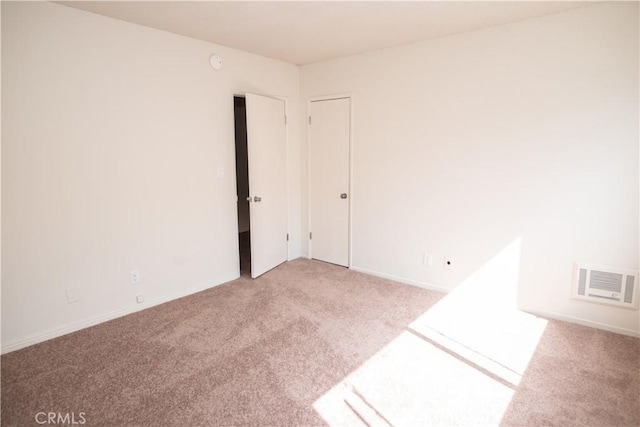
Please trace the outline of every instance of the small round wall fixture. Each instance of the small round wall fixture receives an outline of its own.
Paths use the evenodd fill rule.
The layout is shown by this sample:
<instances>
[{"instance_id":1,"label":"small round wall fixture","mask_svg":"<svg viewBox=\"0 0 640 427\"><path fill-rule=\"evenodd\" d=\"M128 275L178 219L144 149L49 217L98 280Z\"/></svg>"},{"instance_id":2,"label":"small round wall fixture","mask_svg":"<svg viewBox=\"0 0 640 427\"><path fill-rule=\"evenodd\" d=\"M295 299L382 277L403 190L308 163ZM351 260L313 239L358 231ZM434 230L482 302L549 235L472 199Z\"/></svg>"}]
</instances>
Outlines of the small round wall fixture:
<instances>
[{"instance_id":1,"label":"small round wall fixture","mask_svg":"<svg viewBox=\"0 0 640 427\"><path fill-rule=\"evenodd\" d=\"M211 66L214 70L218 70L222 69L223 62L221 57L216 54L212 54L209 60Z\"/></svg>"}]
</instances>

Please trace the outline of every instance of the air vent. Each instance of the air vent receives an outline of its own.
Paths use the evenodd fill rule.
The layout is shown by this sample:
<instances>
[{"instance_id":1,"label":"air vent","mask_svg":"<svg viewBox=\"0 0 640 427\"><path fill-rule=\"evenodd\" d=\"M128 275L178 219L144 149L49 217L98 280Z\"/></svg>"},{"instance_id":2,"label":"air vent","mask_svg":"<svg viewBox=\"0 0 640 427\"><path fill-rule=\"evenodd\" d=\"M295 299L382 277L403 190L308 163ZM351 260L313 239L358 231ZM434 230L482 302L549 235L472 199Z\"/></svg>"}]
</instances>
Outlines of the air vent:
<instances>
[{"instance_id":1,"label":"air vent","mask_svg":"<svg viewBox=\"0 0 640 427\"><path fill-rule=\"evenodd\" d=\"M597 303L613 305L638 310L638 280L639 275L637 270L619 269L607 267L580 265L575 265L572 293L573 298Z\"/></svg>"}]
</instances>

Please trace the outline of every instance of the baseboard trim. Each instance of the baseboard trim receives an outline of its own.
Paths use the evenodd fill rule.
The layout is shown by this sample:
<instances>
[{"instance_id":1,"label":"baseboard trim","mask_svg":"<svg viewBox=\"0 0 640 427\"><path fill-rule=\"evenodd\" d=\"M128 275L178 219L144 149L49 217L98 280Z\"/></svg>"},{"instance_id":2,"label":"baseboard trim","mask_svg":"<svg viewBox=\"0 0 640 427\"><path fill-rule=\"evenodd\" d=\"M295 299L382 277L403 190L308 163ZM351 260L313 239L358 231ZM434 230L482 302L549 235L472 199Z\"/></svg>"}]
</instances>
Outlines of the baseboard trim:
<instances>
[{"instance_id":1,"label":"baseboard trim","mask_svg":"<svg viewBox=\"0 0 640 427\"><path fill-rule=\"evenodd\" d=\"M451 289L446 288L431 284L431 283L417 281L401 277L383 273L367 269L354 266L350 266L350 269L354 271L363 273L378 277L383 278L410 285L422 288L424 289L447 293L451 291Z\"/></svg>"},{"instance_id":2,"label":"baseboard trim","mask_svg":"<svg viewBox=\"0 0 640 427\"><path fill-rule=\"evenodd\" d=\"M640 338L640 332L582 318L558 313L541 310L525 308L519 308L523 311L538 316L562 321L603 330L629 336ZM350 266L351 270L395 281L401 283L419 287L426 289L445 293L449 293L451 289L441 287L428 283L421 282L392 275L366 269L354 266Z\"/></svg>"},{"instance_id":3,"label":"baseboard trim","mask_svg":"<svg viewBox=\"0 0 640 427\"><path fill-rule=\"evenodd\" d=\"M633 337L640 338L640 332L590 320L578 317L571 316L558 313L535 309L521 308L521 310L540 317L563 321L571 323L594 328L616 333Z\"/></svg>"},{"instance_id":4,"label":"baseboard trim","mask_svg":"<svg viewBox=\"0 0 640 427\"><path fill-rule=\"evenodd\" d=\"M214 284L199 285L181 290L148 300L144 303L113 311L84 320L70 323L2 345L0 354L5 354L58 337L90 327L121 317L215 287L238 278L239 274ZM581 325L629 336L640 338L640 332L582 318L537 309L521 308L522 310L534 315ZM425 289L446 293L450 292L450 289L445 288L428 283L409 279L354 266L350 266L350 270L370 275Z\"/></svg>"},{"instance_id":5,"label":"baseboard trim","mask_svg":"<svg viewBox=\"0 0 640 427\"><path fill-rule=\"evenodd\" d=\"M143 303L132 306L122 309L109 312L84 320L68 323L61 326L47 330L41 333L31 335L26 338L7 343L1 346L0 354L5 354L58 337L90 327L149 308L203 291L220 285L239 278L239 273L233 277L230 277L212 285L210 283L198 285L186 288L157 297L151 298Z\"/></svg>"}]
</instances>

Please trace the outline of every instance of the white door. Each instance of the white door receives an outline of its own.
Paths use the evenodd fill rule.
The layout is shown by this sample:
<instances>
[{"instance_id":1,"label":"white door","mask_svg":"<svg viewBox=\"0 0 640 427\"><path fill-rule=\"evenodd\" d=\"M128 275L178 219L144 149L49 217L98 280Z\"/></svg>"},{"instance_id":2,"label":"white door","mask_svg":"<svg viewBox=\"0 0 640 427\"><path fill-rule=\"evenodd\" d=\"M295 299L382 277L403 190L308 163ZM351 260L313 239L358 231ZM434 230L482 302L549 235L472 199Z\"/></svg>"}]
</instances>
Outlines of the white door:
<instances>
[{"instance_id":1,"label":"white door","mask_svg":"<svg viewBox=\"0 0 640 427\"><path fill-rule=\"evenodd\" d=\"M350 131L350 98L331 99L310 102L310 245L312 258L344 266L349 266L349 203Z\"/></svg>"},{"instance_id":2,"label":"white door","mask_svg":"<svg viewBox=\"0 0 640 427\"><path fill-rule=\"evenodd\" d=\"M251 261L251 275L254 279L287 260L287 177L285 108L284 101L254 94L246 94L248 168L249 174Z\"/></svg>"}]
</instances>

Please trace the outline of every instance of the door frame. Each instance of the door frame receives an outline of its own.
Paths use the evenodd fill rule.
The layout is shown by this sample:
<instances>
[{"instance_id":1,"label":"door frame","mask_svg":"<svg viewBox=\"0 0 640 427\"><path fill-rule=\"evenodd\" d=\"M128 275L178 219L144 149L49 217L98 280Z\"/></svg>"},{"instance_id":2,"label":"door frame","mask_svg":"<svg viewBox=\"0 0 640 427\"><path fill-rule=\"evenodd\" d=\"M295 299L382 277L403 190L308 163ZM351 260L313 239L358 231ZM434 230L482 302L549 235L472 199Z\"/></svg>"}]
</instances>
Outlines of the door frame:
<instances>
[{"instance_id":1,"label":"door frame","mask_svg":"<svg viewBox=\"0 0 640 427\"><path fill-rule=\"evenodd\" d=\"M329 95L309 97L307 101L307 113L305 119L307 130L307 226L308 258L312 260L313 256L312 239L309 238L309 233L312 232L311 227L312 223L311 202L311 197L312 193L311 184L311 127L308 121L311 113L311 104L312 102L342 99L349 98L349 104L349 169L348 173L349 179L348 192L349 190L348 205L348 263L347 268L352 269L352 254L353 246L352 242L353 192L353 157L354 152L353 147L353 109L354 98L352 92Z\"/></svg>"},{"instance_id":2,"label":"door frame","mask_svg":"<svg viewBox=\"0 0 640 427\"><path fill-rule=\"evenodd\" d=\"M291 193L290 170L290 157L289 153L290 149L290 130L289 126L290 122L290 102L287 96L273 95L247 91L235 91L231 94L232 108L232 119L235 119L235 111L233 108L233 99L236 97L242 97L246 99L246 95L250 93L280 100L284 102L285 115L286 119L285 126L285 150L286 172L286 189L287 193L286 202L286 213L287 233L291 238L290 223L290 210L291 202L290 197ZM238 193L237 195L237 171L235 165L235 128L234 126L233 151L234 155L233 170L234 170L233 179L235 207L237 212ZM239 231L238 217L236 212L236 234L238 237L236 240L237 245L235 250L237 254L237 277L240 278ZM287 240L287 262L292 260L290 252L290 240Z\"/></svg>"}]
</instances>

